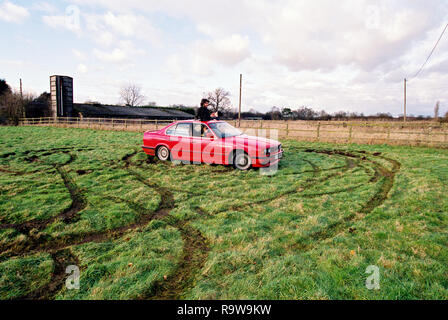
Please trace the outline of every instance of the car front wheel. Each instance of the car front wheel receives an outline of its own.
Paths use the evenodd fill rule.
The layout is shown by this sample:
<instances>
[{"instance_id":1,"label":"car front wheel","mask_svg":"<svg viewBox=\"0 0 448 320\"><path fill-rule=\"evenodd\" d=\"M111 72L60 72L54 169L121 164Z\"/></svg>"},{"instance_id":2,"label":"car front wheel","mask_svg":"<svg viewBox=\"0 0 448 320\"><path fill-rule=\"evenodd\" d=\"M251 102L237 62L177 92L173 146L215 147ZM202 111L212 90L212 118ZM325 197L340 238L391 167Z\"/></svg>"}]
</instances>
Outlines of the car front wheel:
<instances>
[{"instance_id":1,"label":"car front wheel","mask_svg":"<svg viewBox=\"0 0 448 320\"><path fill-rule=\"evenodd\" d=\"M157 149L157 158L162 161L167 161L170 157L170 152L168 148L164 146L162 146Z\"/></svg>"},{"instance_id":2,"label":"car front wheel","mask_svg":"<svg viewBox=\"0 0 448 320\"><path fill-rule=\"evenodd\" d=\"M251 166L251 158L244 152L236 152L235 156L234 157L233 165L236 169L243 170L248 170Z\"/></svg>"}]
</instances>

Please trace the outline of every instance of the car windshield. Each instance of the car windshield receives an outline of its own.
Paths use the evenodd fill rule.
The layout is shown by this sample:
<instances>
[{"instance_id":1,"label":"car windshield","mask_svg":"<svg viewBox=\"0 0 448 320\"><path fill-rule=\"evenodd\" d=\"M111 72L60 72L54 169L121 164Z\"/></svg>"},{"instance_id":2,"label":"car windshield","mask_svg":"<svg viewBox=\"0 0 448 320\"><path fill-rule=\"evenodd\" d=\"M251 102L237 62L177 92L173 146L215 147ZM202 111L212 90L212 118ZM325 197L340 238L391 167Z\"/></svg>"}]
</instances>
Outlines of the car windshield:
<instances>
[{"instance_id":1,"label":"car windshield","mask_svg":"<svg viewBox=\"0 0 448 320\"><path fill-rule=\"evenodd\" d=\"M214 123L209 123L209 126L215 133L219 138L224 138L238 136L243 134L242 132L229 124L225 122L216 122Z\"/></svg>"}]
</instances>

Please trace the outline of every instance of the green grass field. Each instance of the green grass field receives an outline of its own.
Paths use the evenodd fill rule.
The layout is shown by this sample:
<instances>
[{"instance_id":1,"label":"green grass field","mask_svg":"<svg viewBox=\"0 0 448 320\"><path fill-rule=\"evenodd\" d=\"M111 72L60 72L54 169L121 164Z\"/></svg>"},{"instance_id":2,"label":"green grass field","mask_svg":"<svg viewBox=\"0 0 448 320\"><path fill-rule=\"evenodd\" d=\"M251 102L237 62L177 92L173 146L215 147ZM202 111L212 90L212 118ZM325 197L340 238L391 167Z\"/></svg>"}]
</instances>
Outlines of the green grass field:
<instances>
[{"instance_id":1,"label":"green grass field","mask_svg":"<svg viewBox=\"0 0 448 320\"><path fill-rule=\"evenodd\" d=\"M283 141L286 154L275 176L262 175L259 169L241 172L222 166L173 164L156 161L140 151L142 134L137 133L31 127L0 127L0 299L448 299L448 150L404 147L324 144ZM80 266L80 290L68 290L65 285L67 265ZM380 290L366 289L366 268L372 264L380 269Z\"/></svg>"}]
</instances>

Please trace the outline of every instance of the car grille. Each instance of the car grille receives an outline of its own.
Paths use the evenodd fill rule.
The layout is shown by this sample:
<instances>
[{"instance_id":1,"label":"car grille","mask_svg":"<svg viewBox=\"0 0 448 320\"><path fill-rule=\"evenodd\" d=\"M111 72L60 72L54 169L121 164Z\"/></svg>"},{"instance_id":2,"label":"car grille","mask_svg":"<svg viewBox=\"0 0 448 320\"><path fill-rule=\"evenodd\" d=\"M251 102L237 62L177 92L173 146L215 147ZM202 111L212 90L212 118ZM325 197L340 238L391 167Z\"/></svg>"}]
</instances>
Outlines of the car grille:
<instances>
[{"instance_id":1,"label":"car grille","mask_svg":"<svg viewBox=\"0 0 448 320\"><path fill-rule=\"evenodd\" d=\"M269 151L270 154L275 154L281 151L282 150L281 146L282 147L281 143L280 145L273 147L270 148Z\"/></svg>"}]
</instances>

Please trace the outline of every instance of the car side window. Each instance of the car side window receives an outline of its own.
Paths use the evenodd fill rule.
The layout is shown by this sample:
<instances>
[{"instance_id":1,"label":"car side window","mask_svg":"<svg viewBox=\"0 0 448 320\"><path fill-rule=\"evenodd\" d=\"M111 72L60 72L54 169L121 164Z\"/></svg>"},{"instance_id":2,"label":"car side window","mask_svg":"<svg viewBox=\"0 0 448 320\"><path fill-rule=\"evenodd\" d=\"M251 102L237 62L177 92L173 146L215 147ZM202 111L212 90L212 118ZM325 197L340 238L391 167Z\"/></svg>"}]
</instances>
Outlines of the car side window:
<instances>
[{"instance_id":1,"label":"car side window","mask_svg":"<svg viewBox=\"0 0 448 320\"><path fill-rule=\"evenodd\" d=\"M189 137L191 136L192 126L192 124L190 123L178 123L176 128L175 133L176 136Z\"/></svg>"},{"instance_id":2,"label":"car side window","mask_svg":"<svg viewBox=\"0 0 448 320\"><path fill-rule=\"evenodd\" d=\"M171 126L171 127L167 129L166 134L167 135L175 135L177 125L175 125Z\"/></svg>"},{"instance_id":3,"label":"car side window","mask_svg":"<svg viewBox=\"0 0 448 320\"><path fill-rule=\"evenodd\" d=\"M210 130L206 125L198 123L194 123L196 124L193 124L193 136L196 137L205 137L207 136L207 132L211 131Z\"/></svg>"}]
</instances>

